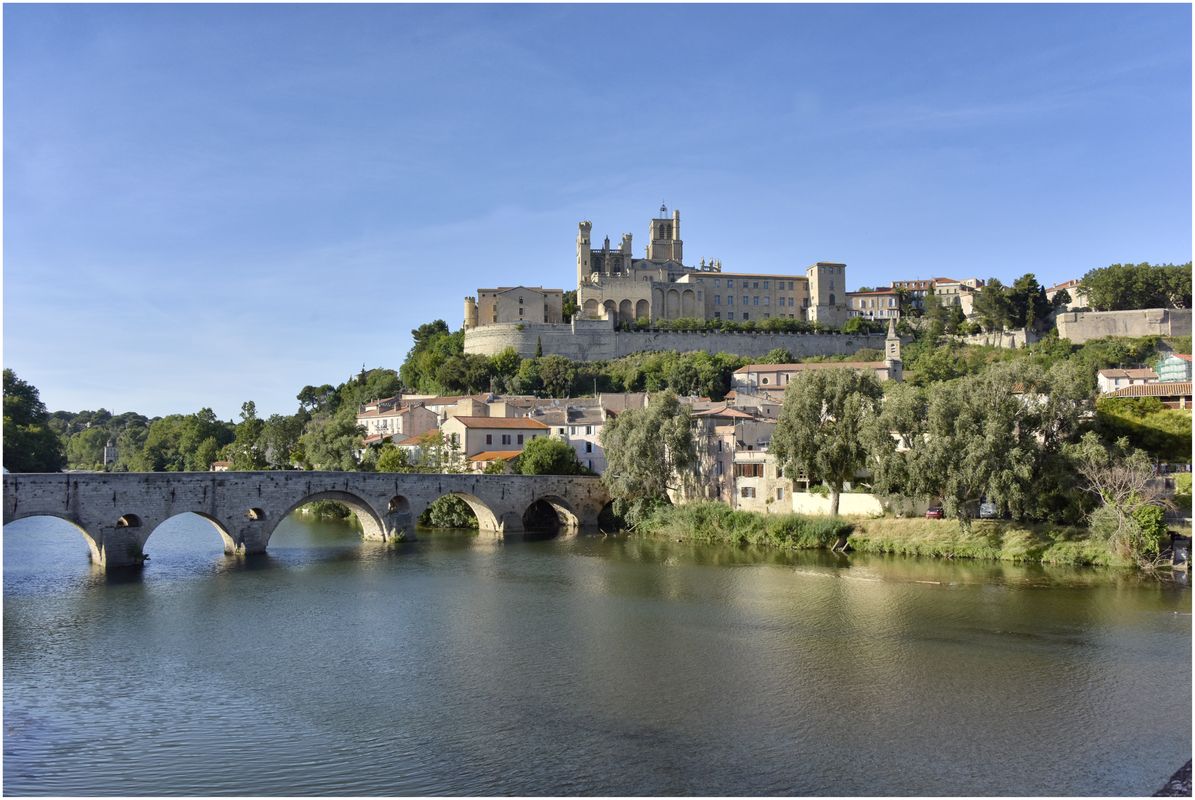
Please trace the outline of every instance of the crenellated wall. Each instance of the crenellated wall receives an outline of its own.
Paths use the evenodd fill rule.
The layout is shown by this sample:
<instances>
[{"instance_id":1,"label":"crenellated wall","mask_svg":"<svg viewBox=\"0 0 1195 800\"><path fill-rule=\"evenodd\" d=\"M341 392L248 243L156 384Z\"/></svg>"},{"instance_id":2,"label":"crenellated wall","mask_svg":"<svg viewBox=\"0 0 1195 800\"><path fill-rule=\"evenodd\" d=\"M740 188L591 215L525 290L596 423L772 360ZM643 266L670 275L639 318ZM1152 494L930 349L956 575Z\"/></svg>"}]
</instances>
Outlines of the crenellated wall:
<instances>
[{"instance_id":1,"label":"crenellated wall","mask_svg":"<svg viewBox=\"0 0 1195 800\"><path fill-rule=\"evenodd\" d=\"M726 332L720 331L615 331L610 320L577 320L572 323L559 325L541 324L491 325L465 331L464 353L494 355L511 346L523 357L534 357L539 349L544 356L554 354L581 361L609 360L644 351L691 351L722 352L760 358L775 348L786 348L797 358L821 355L850 355L862 348L885 349L885 334L853 335L829 333Z\"/></svg>"}]
</instances>

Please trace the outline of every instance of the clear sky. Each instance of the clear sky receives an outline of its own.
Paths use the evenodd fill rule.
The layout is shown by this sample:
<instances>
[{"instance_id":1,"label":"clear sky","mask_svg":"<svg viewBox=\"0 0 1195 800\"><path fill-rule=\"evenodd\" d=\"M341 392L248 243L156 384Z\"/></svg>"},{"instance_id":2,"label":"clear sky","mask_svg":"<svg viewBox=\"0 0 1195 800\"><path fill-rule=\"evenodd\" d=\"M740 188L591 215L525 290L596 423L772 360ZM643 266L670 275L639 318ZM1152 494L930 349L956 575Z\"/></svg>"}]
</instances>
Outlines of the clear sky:
<instances>
[{"instance_id":1,"label":"clear sky","mask_svg":"<svg viewBox=\"0 0 1195 800\"><path fill-rule=\"evenodd\" d=\"M1113 262L1184 262L1191 259L1192 177L1191 7L1182 5L484 6L4 5L4 364L38 387L49 409L190 413L206 405L228 420L251 398L262 414L291 413L302 385L341 382L363 366L400 366L417 325L440 317L459 328L464 296L483 286L528 284L573 289L576 222L592 219L596 241L630 231L641 254L649 219L663 201L682 212L686 260L720 257L726 270L800 271L816 260L846 261L850 287L938 275L1012 278L1031 270L1046 286Z\"/></svg>"}]
</instances>

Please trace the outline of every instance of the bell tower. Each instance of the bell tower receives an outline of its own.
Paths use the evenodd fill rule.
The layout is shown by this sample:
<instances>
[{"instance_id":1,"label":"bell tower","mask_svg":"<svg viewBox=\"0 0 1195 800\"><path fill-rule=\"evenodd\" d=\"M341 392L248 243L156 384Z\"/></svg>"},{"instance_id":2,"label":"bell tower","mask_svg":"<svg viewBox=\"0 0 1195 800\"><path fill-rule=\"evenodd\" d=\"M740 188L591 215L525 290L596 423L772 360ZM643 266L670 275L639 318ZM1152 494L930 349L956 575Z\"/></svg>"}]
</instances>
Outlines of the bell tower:
<instances>
[{"instance_id":1,"label":"bell tower","mask_svg":"<svg viewBox=\"0 0 1195 800\"><path fill-rule=\"evenodd\" d=\"M888 368L889 380L900 382L903 378L903 364L901 358L901 341L895 330L895 319L889 319L890 324L885 342L885 363Z\"/></svg>"},{"instance_id":2,"label":"bell tower","mask_svg":"<svg viewBox=\"0 0 1195 800\"><path fill-rule=\"evenodd\" d=\"M588 281L591 271L591 251L590 238L592 223L587 220L578 223L578 232L576 245L577 249L577 287Z\"/></svg>"},{"instance_id":3,"label":"bell tower","mask_svg":"<svg viewBox=\"0 0 1195 800\"><path fill-rule=\"evenodd\" d=\"M680 237L680 215L678 210L674 210L670 218L666 205L662 204L659 211L659 216L651 220L649 243L647 249L647 260L672 260L678 263L683 263L683 243Z\"/></svg>"}]
</instances>

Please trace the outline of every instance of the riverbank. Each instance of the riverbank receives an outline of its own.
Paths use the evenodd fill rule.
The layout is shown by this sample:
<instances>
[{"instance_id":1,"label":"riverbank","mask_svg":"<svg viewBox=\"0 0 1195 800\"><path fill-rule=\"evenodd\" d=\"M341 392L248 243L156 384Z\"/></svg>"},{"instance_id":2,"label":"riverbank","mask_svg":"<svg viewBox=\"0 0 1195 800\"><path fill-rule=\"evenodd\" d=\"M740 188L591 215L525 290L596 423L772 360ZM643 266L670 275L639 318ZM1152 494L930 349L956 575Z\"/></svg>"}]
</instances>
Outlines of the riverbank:
<instances>
[{"instance_id":1,"label":"riverbank","mask_svg":"<svg viewBox=\"0 0 1195 800\"><path fill-rule=\"evenodd\" d=\"M875 518L836 519L788 514L766 515L753 512L736 511L721 503L704 502L662 507L636 527L637 534L691 541L765 545L793 549L827 549L845 544L858 552L1080 566L1132 566L1131 562L1113 553L1105 543L1091 538L1084 528L1042 524L1033 525L1003 520L974 520L969 534L954 520Z\"/></svg>"}]
</instances>

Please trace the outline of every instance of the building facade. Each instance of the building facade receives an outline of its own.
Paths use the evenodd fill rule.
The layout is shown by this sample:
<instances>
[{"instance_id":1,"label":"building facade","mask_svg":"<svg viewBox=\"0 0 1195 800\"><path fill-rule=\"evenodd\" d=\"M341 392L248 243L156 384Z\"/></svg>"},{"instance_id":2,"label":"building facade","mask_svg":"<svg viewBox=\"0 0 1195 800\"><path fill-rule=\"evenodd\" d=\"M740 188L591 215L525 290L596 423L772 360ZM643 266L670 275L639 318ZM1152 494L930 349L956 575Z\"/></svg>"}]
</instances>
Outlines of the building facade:
<instances>
[{"instance_id":1,"label":"building facade","mask_svg":"<svg viewBox=\"0 0 1195 800\"><path fill-rule=\"evenodd\" d=\"M546 289L542 287L517 286L488 289L478 289L477 298L469 296L465 297L465 314L464 325L466 329L501 323L561 323L563 319L563 291L559 289Z\"/></svg>"},{"instance_id":2,"label":"building facade","mask_svg":"<svg viewBox=\"0 0 1195 800\"><path fill-rule=\"evenodd\" d=\"M853 317L862 317L868 319L900 319L900 304L899 295L895 288L885 288L868 291L847 292L849 314Z\"/></svg>"},{"instance_id":3,"label":"building facade","mask_svg":"<svg viewBox=\"0 0 1195 800\"><path fill-rule=\"evenodd\" d=\"M587 319L613 319L616 324L692 318L705 320L758 321L775 318L815 321L828 325L841 325L847 318L845 264L822 261L806 269L804 275L775 272L724 272L720 259L702 260L696 267L684 264L680 211L668 215L666 207L661 207L660 215L650 221L649 240L643 259L634 257L632 235L624 233L615 249L606 236L600 249L593 247L591 221L579 222L576 243L577 296L578 314Z\"/></svg>"}]
</instances>

